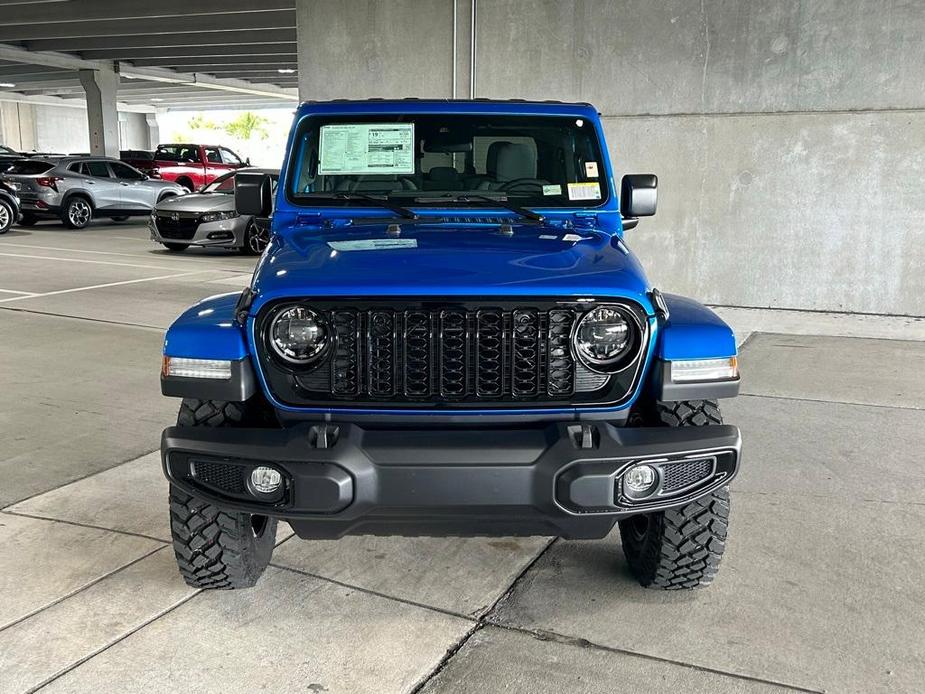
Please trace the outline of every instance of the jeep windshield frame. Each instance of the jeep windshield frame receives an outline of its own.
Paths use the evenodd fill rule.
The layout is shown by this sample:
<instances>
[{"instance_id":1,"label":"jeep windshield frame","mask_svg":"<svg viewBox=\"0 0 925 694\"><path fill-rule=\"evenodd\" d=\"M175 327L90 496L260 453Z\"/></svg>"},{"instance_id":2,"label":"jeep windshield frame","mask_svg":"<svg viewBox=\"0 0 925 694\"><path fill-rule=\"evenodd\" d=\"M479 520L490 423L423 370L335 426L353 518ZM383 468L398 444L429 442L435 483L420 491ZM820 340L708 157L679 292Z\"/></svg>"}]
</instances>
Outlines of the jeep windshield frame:
<instances>
[{"instance_id":1,"label":"jeep windshield frame","mask_svg":"<svg viewBox=\"0 0 925 694\"><path fill-rule=\"evenodd\" d=\"M504 198L517 207L570 211L605 208L611 196L607 162L599 135L592 120L570 115L471 113L429 113L363 113L305 116L298 124L287 166L286 199L296 207L371 207L363 195L380 197L395 204L418 208L489 207L491 198ZM404 148L404 152L372 152L369 130L392 131L394 149ZM327 150L326 133L338 130L340 151ZM334 158L343 169L336 174L329 171ZM369 173L370 168L382 165L387 173Z\"/></svg>"}]
</instances>

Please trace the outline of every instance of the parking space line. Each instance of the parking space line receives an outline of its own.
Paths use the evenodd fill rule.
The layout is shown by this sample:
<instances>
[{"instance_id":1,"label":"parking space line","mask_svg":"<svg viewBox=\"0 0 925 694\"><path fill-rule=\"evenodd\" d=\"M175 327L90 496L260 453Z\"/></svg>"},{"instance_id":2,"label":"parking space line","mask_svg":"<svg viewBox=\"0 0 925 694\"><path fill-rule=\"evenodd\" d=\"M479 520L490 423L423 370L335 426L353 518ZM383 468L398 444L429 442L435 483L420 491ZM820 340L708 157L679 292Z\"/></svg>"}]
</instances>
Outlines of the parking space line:
<instances>
[{"instance_id":1,"label":"parking space line","mask_svg":"<svg viewBox=\"0 0 925 694\"><path fill-rule=\"evenodd\" d=\"M0 252L0 256L28 259L41 260L47 260L91 264L98 264L146 269L175 270L176 267L153 265L145 265L112 261L94 260L79 258L66 258L51 256L11 253L4 253Z\"/></svg>"},{"instance_id":2,"label":"parking space line","mask_svg":"<svg viewBox=\"0 0 925 694\"><path fill-rule=\"evenodd\" d=\"M23 300L78 292L133 284L160 280L171 279L211 272L213 270L200 270L196 271L129 280L94 285L34 294L29 296L18 296L4 299L0 299L0 303L8 303Z\"/></svg>"},{"instance_id":3,"label":"parking space line","mask_svg":"<svg viewBox=\"0 0 925 694\"><path fill-rule=\"evenodd\" d=\"M138 253L129 253L110 251L103 251L61 247L52 247L40 245L12 243L3 241L0 246L4 246L35 249L51 251L60 251L91 254L99 254L132 257L139 257ZM117 237L121 239L126 237Z\"/></svg>"},{"instance_id":4,"label":"parking space line","mask_svg":"<svg viewBox=\"0 0 925 694\"><path fill-rule=\"evenodd\" d=\"M22 291L5 289L0 289L0 293L6 293L20 295L31 296L35 293Z\"/></svg>"}]
</instances>

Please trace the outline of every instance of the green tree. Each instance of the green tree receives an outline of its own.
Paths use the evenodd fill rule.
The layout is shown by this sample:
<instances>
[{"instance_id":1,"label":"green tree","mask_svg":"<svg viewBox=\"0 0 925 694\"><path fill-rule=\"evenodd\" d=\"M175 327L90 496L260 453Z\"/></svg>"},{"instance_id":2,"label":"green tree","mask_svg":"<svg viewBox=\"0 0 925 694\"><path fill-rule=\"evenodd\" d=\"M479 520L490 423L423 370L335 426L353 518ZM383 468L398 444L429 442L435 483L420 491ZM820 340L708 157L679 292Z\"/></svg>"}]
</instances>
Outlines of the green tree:
<instances>
[{"instance_id":1,"label":"green tree","mask_svg":"<svg viewBox=\"0 0 925 694\"><path fill-rule=\"evenodd\" d=\"M262 140L266 139L269 134L267 128L269 122L267 118L249 111L239 114L237 117L225 124L224 128L227 134L232 137L244 141L248 141L255 136Z\"/></svg>"},{"instance_id":2,"label":"green tree","mask_svg":"<svg viewBox=\"0 0 925 694\"><path fill-rule=\"evenodd\" d=\"M188 122L188 127L193 130L198 130L202 129L209 130L214 130L220 127L213 121L205 118L203 114L199 113L190 118Z\"/></svg>"}]
</instances>

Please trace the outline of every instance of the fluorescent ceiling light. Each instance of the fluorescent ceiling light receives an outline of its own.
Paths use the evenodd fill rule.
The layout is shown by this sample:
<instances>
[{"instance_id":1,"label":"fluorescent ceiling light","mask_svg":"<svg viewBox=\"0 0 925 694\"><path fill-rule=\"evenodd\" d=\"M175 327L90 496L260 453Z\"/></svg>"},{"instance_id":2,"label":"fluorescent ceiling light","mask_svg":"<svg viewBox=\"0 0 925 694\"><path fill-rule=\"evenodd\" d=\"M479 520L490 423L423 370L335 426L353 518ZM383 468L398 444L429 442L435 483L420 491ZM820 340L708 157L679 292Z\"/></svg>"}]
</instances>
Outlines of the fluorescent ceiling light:
<instances>
[{"instance_id":1,"label":"fluorescent ceiling light","mask_svg":"<svg viewBox=\"0 0 925 694\"><path fill-rule=\"evenodd\" d=\"M291 68L279 68L278 67L277 72L281 74L292 74L296 72L296 70Z\"/></svg>"}]
</instances>

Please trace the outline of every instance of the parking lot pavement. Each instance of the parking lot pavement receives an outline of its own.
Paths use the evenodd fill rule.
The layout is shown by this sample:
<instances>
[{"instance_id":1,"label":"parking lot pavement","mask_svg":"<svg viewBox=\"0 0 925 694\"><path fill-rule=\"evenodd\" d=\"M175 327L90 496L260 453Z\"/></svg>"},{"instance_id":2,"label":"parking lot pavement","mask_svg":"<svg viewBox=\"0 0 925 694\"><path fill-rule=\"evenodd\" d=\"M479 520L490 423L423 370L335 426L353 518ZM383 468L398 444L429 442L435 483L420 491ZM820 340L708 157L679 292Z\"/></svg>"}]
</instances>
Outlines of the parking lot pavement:
<instances>
[{"instance_id":1,"label":"parking lot pavement","mask_svg":"<svg viewBox=\"0 0 925 694\"><path fill-rule=\"evenodd\" d=\"M919 321L906 321L902 331L879 319L821 319L822 338L811 334L814 316L764 316L742 309L724 309L741 333L745 396L723 403L726 420L742 427L745 444L744 470L733 486L729 550L714 586L693 594L643 591L628 576L617 534L592 543L541 538L450 539L354 537L339 541L300 542L282 527L273 565L256 589L198 594L180 581L168 542L165 489L156 452L160 429L175 417L177 402L159 396L158 372L162 330L189 302L243 285L255 261L227 252L198 250L174 256L149 243L143 224L102 224L79 233L44 224L0 237L0 384L0 509L0 691L243 691L387 692L820 691L920 691L925 677L925 505L921 452L925 443L925 345ZM769 325L781 326L787 334L763 334Z\"/></svg>"}]
</instances>

